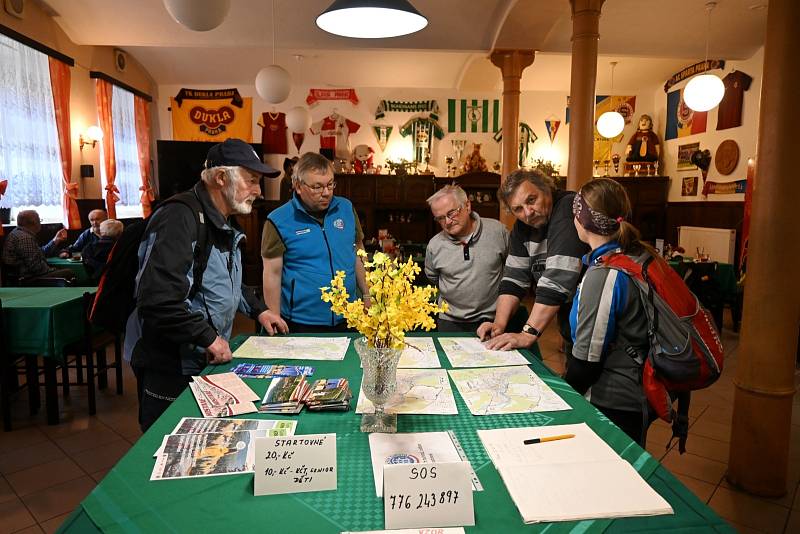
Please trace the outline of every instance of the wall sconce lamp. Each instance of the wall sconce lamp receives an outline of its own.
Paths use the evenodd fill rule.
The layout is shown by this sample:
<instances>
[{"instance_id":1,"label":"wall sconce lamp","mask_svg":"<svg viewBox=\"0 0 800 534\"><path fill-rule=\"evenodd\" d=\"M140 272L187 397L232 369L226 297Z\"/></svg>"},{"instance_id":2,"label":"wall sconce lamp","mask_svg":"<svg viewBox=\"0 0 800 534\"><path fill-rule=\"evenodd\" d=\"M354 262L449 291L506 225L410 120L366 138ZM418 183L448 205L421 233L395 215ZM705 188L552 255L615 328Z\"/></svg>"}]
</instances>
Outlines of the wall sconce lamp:
<instances>
[{"instance_id":1,"label":"wall sconce lamp","mask_svg":"<svg viewBox=\"0 0 800 534\"><path fill-rule=\"evenodd\" d=\"M103 139L103 131L97 126L93 125L88 127L85 133L81 134L79 138L79 149L82 150L85 145L91 144L92 148L95 147L97 142Z\"/></svg>"}]
</instances>

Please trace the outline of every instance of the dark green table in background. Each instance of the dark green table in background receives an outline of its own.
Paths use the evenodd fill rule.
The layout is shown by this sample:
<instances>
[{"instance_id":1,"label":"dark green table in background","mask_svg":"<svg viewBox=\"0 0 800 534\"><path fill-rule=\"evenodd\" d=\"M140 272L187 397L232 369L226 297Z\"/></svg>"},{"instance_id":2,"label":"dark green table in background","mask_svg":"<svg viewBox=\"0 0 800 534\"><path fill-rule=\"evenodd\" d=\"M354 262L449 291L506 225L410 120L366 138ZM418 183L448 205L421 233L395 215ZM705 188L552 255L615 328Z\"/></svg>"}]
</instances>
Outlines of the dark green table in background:
<instances>
[{"instance_id":1,"label":"dark green table in background","mask_svg":"<svg viewBox=\"0 0 800 534\"><path fill-rule=\"evenodd\" d=\"M399 415L400 432L454 431L485 489L474 494L476 527L466 527L467 532L501 533L516 532L616 532L676 530L681 532L734 531L654 459L528 352L531 368L573 408L568 411L473 417L453 385L459 415ZM353 411L342 413L314 413L304 410L298 417L297 434L337 433L338 489L334 491L253 497L253 475L236 475L150 482L155 450L183 416L201 416L191 393L187 389L130 450L63 524L59 532L277 532L324 533L384 529L383 501L375 496L367 434L359 431L360 416ZM567 424L585 422L639 472L672 506L676 515L524 525L520 515L476 434L479 429ZM348 377L353 391L358 393L361 379L358 357L351 343L345 361L275 360L268 362L315 366L314 378ZM246 382L262 396L268 380L251 380ZM281 419L281 416L249 414L240 417ZM231 364L206 370L213 373L228 371ZM439 348L440 361L445 369L451 367ZM235 348L246 338L240 335L230 344ZM547 491L532 482L531 491Z\"/></svg>"},{"instance_id":2,"label":"dark green table in background","mask_svg":"<svg viewBox=\"0 0 800 534\"><path fill-rule=\"evenodd\" d=\"M84 332L83 309L82 297L85 292L95 293L96 288L74 287L61 288L57 287L2 287L0 291L0 298L2 302L4 325L4 338L0 342L4 343L8 354L15 355L25 355L31 358L43 356L45 384L45 398L48 424L57 424L59 419L57 390L56 389L56 368L63 358L62 352L65 346L82 339ZM31 388L33 405L38 407L38 388Z\"/></svg>"},{"instance_id":3,"label":"dark green table in background","mask_svg":"<svg viewBox=\"0 0 800 534\"><path fill-rule=\"evenodd\" d=\"M80 286L87 286L96 285L90 278L83 263L79 260L77 261L70 259L54 257L55 258L47 258L47 263L51 266L60 269L65 268L70 270L76 275L75 285Z\"/></svg>"}]
</instances>

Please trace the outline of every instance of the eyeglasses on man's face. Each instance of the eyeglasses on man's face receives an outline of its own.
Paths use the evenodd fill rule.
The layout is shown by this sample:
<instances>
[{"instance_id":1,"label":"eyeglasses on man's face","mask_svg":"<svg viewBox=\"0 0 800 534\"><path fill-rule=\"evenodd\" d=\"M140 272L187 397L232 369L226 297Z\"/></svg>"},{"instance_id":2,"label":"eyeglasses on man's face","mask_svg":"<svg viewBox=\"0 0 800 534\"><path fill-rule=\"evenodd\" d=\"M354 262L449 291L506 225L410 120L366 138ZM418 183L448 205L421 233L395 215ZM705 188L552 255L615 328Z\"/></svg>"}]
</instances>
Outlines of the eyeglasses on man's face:
<instances>
[{"instance_id":1,"label":"eyeglasses on man's face","mask_svg":"<svg viewBox=\"0 0 800 534\"><path fill-rule=\"evenodd\" d=\"M460 206L460 207L450 210L446 214L441 216L437 216L433 218L436 223L442 224L447 220L454 221L455 219L462 210L464 206Z\"/></svg>"},{"instance_id":2,"label":"eyeglasses on man's face","mask_svg":"<svg viewBox=\"0 0 800 534\"><path fill-rule=\"evenodd\" d=\"M317 194L321 194L323 190L329 190L333 192L338 184L334 181L329 182L326 184L317 184L311 185L303 181L300 182L307 187L312 193Z\"/></svg>"}]
</instances>

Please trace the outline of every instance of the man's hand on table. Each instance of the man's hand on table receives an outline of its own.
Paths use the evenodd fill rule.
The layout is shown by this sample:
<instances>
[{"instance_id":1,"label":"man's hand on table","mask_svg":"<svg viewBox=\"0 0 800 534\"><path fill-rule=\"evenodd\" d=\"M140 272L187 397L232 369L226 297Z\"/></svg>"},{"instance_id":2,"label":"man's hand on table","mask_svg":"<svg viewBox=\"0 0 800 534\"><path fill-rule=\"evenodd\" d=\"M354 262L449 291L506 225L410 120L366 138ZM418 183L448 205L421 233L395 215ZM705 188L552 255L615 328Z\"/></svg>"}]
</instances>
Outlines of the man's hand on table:
<instances>
[{"instance_id":1,"label":"man's hand on table","mask_svg":"<svg viewBox=\"0 0 800 534\"><path fill-rule=\"evenodd\" d=\"M481 341L485 341L500 335L504 332L505 328L497 323L491 322L483 322L478 328L476 332Z\"/></svg>"},{"instance_id":2,"label":"man's hand on table","mask_svg":"<svg viewBox=\"0 0 800 534\"><path fill-rule=\"evenodd\" d=\"M279 314L270 310L266 310L258 316L258 321L265 329L267 334L271 336L277 333L285 334L289 333L289 329L287 323L281 318Z\"/></svg>"},{"instance_id":3,"label":"man's hand on table","mask_svg":"<svg viewBox=\"0 0 800 534\"><path fill-rule=\"evenodd\" d=\"M501 350L506 351L521 348L530 348L537 339L537 337L531 334L523 333L505 333L492 338L485 342L486 348L490 350Z\"/></svg>"},{"instance_id":4,"label":"man's hand on table","mask_svg":"<svg viewBox=\"0 0 800 534\"><path fill-rule=\"evenodd\" d=\"M232 354L228 342L220 336L217 336L212 344L206 348L208 360L208 364L217 365L227 363L232 360Z\"/></svg>"}]
</instances>

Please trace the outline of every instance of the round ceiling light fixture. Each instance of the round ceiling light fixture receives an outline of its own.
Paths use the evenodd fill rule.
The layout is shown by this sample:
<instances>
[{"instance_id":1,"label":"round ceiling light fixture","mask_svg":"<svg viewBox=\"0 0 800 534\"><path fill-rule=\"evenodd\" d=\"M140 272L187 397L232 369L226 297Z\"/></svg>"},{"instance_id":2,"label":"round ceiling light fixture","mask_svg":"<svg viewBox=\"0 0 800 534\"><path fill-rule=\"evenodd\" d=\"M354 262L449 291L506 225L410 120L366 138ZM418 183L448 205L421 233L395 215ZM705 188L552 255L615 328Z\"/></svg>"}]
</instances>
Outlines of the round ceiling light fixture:
<instances>
[{"instance_id":1,"label":"round ceiling light fixture","mask_svg":"<svg viewBox=\"0 0 800 534\"><path fill-rule=\"evenodd\" d=\"M596 125L598 132L605 138L615 138L623 131L625 124L624 118L617 110L604 112L598 119ZM614 71L618 62L613 61L610 62L611 68L611 93L613 96L614 76Z\"/></svg>"},{"instance_id":2,"label":"round ceiling light fixture","mask_svg":"<svg viewBox=\"0 0 800 534\"><path fill-rule=\"evenodd\" d=\"M172 18L180 24L191 30L201 32L211 30L221 25L225 19L229 11L230 5L230 0L163 0L165 7Z\"/></svg>"},{"instance_id":3,"label":"round ceiling light fixture","mask_svg":"<svg viewBox=\"0 0 800 534\"><path fill-rule=\"evenodd\" d=\"M331 6L316 18L316 26L329 33L350 38L383 38L394 37L411 34L421 30L428 25L428 20L416 10L408 0L335 0Z\"/></svg>"},{"instance_id":4,"label":"round ceiling light fixture","mask_svg":"<svg viewBox=\"0 0 800 534\"><path fill-rule=\"evenodd\" d=\"M684 101L688 107L694 111L700 112L709 111L718 105L721 101L724 95L725 89L724 84L720 78L713 74L702 74L694 77L689 81L684 89L683 94Z\"/></svg>"},{"instance_id":5,"label":"round ceiling light fixture","mask_svg":"<svg viewBox=\"0 0 800 534\"><path fill-rule=\"evenodd\" d=\"M286 114L286 124L290 131L294 133L301 133L311 127L311 117L307 109L301 106L297 106L290 109Z\"/></svg>"},{"instance_id":6,"label":"round ceiling light fixture","mask_svg":"<svg viewBox=\"0 0 800 534\"><path fill-rule=\"evenodd\" d=\"M686 105L694 111L700 112L709 111L718 105L721 101L724 95L725 89L724 84L720 78L713 74L706 73L692 77L683 90L683 99ZM706 51L704 65L706 71L708 68L708 54L711 12L716 6L716 2L711 1L706 4L707 16L706 47Z\"/></svg>"},{"instance_id":7,"label":"round ceiling light fixture","mask_svg":"<svg viewBox=\"0 0 800 534\"><path fill-rule=\"evenodd\" d=\"M618 111L611 111L603 113L598 119L596 125L599 133L605 138L615 138L623 131L625 124L623 116Z\"/></svg>"},{"instance_id":8,"label":"round ceiling light fixture","mask_svg":"<svg viewBox=\"0 0 800 534\"><path fill-rule=\"evenodd\" d=\"M255 82L256 91L261 98L270 103L275 104L281 103L287 99L291 90L291 82L289 73L280 66L274 64L263 68L258 72Z\"/></svg>"}]
</instances>

